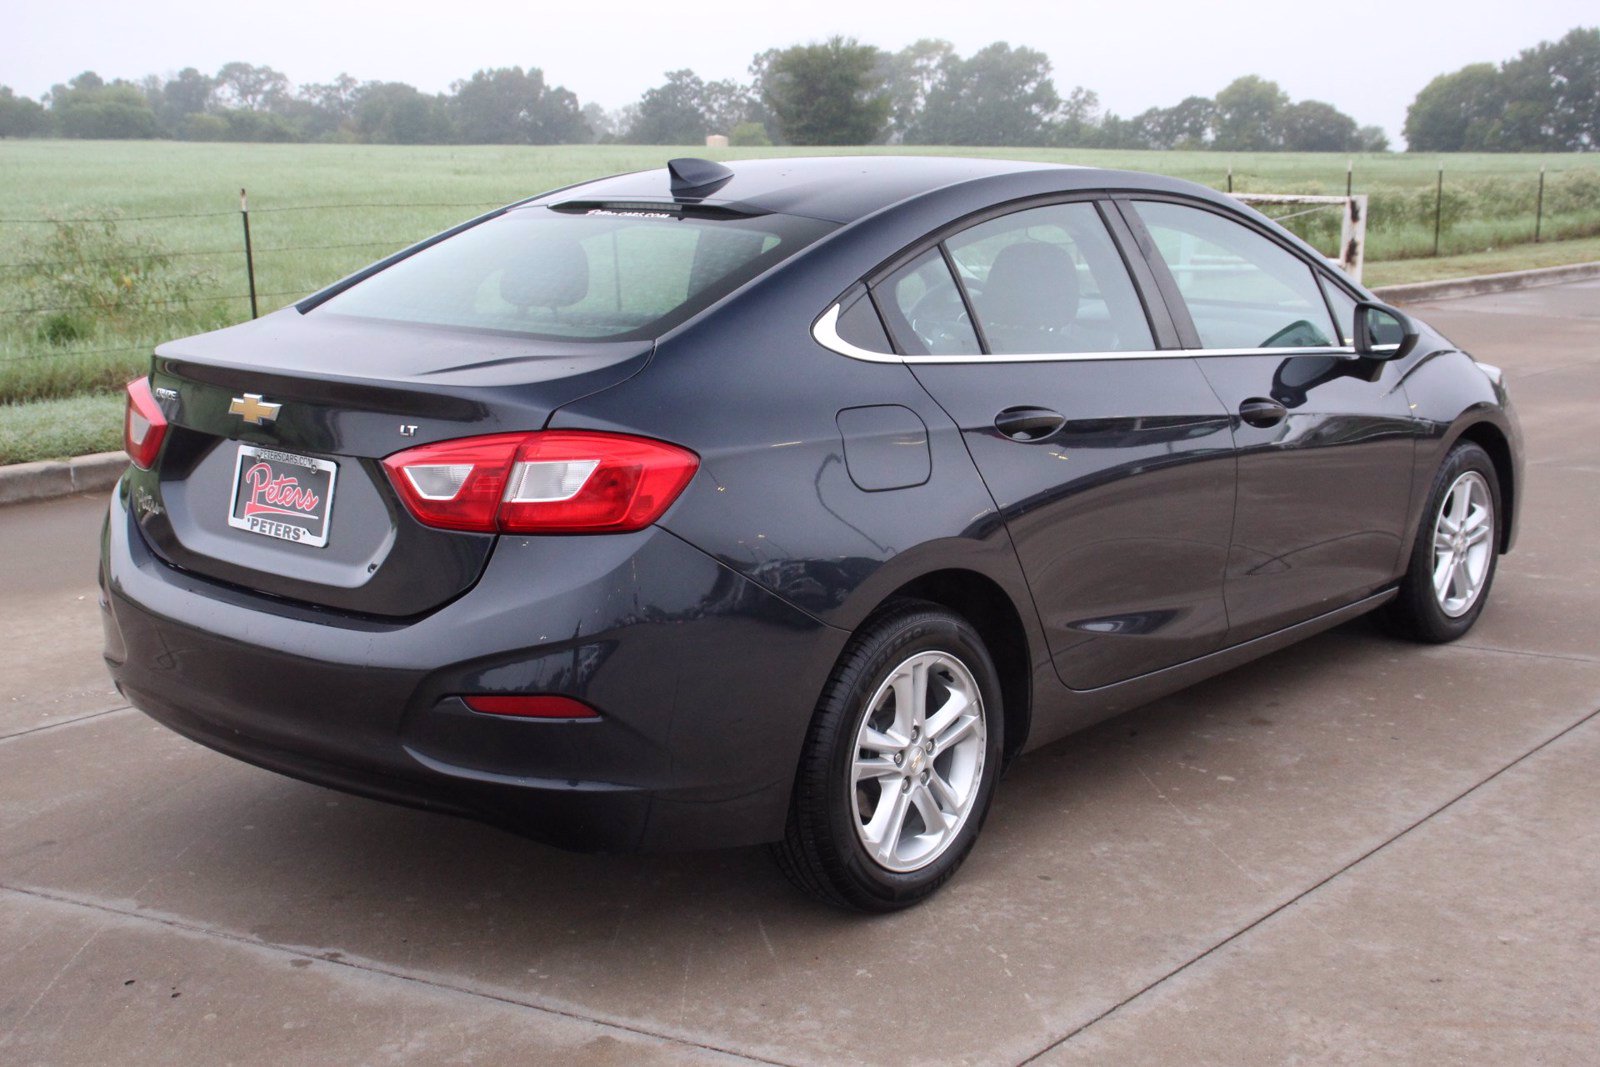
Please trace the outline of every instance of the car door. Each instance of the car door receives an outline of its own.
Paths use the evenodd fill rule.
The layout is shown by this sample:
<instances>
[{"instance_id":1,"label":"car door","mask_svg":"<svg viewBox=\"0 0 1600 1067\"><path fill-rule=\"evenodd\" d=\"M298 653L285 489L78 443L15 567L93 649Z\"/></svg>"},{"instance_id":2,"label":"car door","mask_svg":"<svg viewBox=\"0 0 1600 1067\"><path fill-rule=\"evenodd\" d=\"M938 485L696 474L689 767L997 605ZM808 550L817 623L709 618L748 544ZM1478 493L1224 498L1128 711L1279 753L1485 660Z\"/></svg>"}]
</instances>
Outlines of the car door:
<instances>
[{"instance_id":1,"label":"car door","mask_svg":"<svg viewBox=\"0 0 1600 1067\"><path fill-rule=\"evenodd\" d=\"M1231 416L1238 457L1238 501L1225 590L1231 644L1246 640L1353 602L1394 580L1409 506L1414 426L1396 365L1354 358L1349 337L1354 298L1309 260L1265 231L1215 207L1167 199L1129 198L1121 201L1166 294L1175 324ZM1335 326L1334 307L1345 326Z\"/></svg>"},{"instance_id":2,"label":"car door","mask_svg":"<svg viewBox=\"0 0 1600 1067\"><path fill-rule=\"evenodd\" d=\"M1158 300L1148 313L1111 226L1127 240L1126 231L1090 199L1013 210L966 228L887 273L871 289L879 311L917 379L960 427L968 450L1002 513L1029 583L1059 676L1073 689L1097 688L1218 649L1226 634L1222 584L1233 513L1234 466L1228 416L1193 358L1176 350L1176 336Z\"/></svg>"}]
</instances>

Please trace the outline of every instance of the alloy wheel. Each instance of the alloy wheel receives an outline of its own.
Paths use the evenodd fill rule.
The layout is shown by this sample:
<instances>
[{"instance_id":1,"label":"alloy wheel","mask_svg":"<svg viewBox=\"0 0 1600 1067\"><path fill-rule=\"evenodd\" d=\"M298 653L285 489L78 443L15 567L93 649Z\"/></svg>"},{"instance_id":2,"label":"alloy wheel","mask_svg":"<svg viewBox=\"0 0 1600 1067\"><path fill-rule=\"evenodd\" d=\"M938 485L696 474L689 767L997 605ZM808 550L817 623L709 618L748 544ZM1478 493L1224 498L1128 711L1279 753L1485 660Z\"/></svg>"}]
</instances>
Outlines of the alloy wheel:
<instances>
[{"instance_id":1,"label":"alloy wheel","mask_svg":"<svg viewBox=\"0 0 1600 1067\"><path fill-rule=\"evenodd\" d=\"M1479 472L1470 470L1458 476L1444 495L1433 529L1433 588L1440 610L1450 618L1459 618L1471 609L1485 586L1492 562L1495 526L1493 499L1487 481Z\"/></svg>"},{"instance_id":2,"label":"alloy wheel","mask_svg":"<svg viewBox=\"0 0 1600 1067\"><path fill-rule=\"evenodd\" d=\"M918 653L899 664L872 695L858 728L851 777L852 808L858 838L874 862L892 872L916 871L937 859L956 839L972 811L982 781L986 747L986 728L981 691L971 671L953 655L938 651Z\"/></svg>"}]
</instances>

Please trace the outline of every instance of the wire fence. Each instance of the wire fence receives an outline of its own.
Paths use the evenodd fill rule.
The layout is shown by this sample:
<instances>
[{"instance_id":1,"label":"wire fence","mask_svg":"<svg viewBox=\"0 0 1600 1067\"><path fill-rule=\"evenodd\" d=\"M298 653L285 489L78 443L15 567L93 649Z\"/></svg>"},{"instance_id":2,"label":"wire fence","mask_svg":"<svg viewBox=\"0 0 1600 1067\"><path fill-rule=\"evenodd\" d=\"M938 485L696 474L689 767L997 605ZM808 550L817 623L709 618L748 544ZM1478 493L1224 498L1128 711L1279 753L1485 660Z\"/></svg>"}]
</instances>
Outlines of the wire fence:
<instances>
[{"instance_id":1,"label":"wire fence","mask_svg":"<svg viewBox=\"0 0 1600 1067\"><path fill-rule=\"evenodd\" d=\"M216 296L194 297L183 297L164 300L72 304L18 308L0 311L0 315L21 315L39 313L53 313L78 310L111 311L127 308L169 307L179 305L206 304L238 299L250 299L254 296L263 299L305 295L297 291L254 294L250 293Z\"/></svg>"},{"instance_id":2,"label":"wire fence","mask_svg":"<svg viewBox=\"0 0 1600 1067\"><path fill-rule=\"evenodd\" d=\"M161 340L229 325L307 295L368 263L423 239L466 216L501 206L506 201L349 199L297 204L251 205L242 191L238 210L151 211L127 213L90 209L77 213L0 216L0 416L11 403L109 393L138 372Z\"/></svg>"},{"instance_id":3,"label":"wire fence","mask_svg":"<svg viewBox=\"0 0 1600 1067\"><path fill-rule=\"evenodd\" d=\"M304 205L283 205L234 210L136 215L74 216L77 221L90 222L127 222L226 217L231 217L252 210L256 213L289 212L327 210L401 209L410 210L446 208L466 208L496 206L482 202L415 202L399 203L350 202ZM26 225L31 224L51 224L57 221L53 216L0 218L0 224Z\"/></svg>"},{"instance_id":4,"label":"wire fence","mask_svg":"<svg viewBox=\"0 0 1600 1067\"><path fill-rule=\"evenodd\" d=\"M480 211L499 206L497 202L469 201L382 202L360 201L250 207L241 189L241 208L236 211L205 211L138 214L74 214L0 218L0 227L96 224L119 227L131 223L165 222L237 218L242 222L237 243L197 248L170 248L163 245L99 256L74 255L70 258L24 258L0 262L0 288L7 278L50 275L66 270L79 270L86 267L228 257L240 257L247 291L200 297L109 302L9 305L0 296L0 317L75 311L112 311L121 308L143 308L234 300L260 300L305 294L334 278L316 278L303 292L260 292L254 255L284 256L302 253L383 249L398 250L430 234L431 228L368 237L360 240L254 244L249 236L250 216L338 212L468 210Z\"/></svg>"}]
</instances>

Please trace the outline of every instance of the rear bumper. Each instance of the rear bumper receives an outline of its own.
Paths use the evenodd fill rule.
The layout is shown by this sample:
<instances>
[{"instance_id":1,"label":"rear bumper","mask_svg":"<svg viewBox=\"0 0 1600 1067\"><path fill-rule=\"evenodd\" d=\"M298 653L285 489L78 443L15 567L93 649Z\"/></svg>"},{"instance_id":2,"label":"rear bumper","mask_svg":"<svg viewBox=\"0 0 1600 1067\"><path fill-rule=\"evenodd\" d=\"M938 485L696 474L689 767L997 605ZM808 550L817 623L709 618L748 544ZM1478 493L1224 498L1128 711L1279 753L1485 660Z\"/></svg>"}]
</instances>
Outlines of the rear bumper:
<instances>
[{"instance_id":1,"label":"rear bumper","mask_svg":"<svg viewBox=\"0 0 1600 1067\"><path fill-rule=\"evenodd\" d=\"M378 799L474 817L566 848L609 850L733 846L780 837L795 769L816 695L848 635L818 622L663 530L593 538L501 538L478 585L426 618L408 622L373 621L279 601L177 570L151 554L118 488L105 529L101 573L107 661L116 684L133 704L173 730L221 752L280 773ZM459 693L531 693L573 695L601 711L599 721L522 720L471 712Z\"/></svg>"}]
</instances>

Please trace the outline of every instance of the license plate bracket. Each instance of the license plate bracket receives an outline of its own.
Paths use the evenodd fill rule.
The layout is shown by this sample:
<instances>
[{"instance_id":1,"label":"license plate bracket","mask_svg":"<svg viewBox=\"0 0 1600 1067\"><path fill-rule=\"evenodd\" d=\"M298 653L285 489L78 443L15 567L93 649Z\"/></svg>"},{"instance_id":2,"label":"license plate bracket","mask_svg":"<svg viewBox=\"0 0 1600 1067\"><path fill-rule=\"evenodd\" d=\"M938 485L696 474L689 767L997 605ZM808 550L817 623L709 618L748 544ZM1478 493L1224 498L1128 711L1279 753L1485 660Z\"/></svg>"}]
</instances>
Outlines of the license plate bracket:
<instances>
[{"instance_id":1,"label":"license plate bracket","mask_svg":"<svg viewBox=\"0 0 1600 1067\"><path fill-rule=\"evenodd\" d=\"M331 461L259 446L239 444L228 524L251 533L321 549L327 544L332 504L338 465Z\"/></svg>"}]
</instances>

